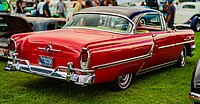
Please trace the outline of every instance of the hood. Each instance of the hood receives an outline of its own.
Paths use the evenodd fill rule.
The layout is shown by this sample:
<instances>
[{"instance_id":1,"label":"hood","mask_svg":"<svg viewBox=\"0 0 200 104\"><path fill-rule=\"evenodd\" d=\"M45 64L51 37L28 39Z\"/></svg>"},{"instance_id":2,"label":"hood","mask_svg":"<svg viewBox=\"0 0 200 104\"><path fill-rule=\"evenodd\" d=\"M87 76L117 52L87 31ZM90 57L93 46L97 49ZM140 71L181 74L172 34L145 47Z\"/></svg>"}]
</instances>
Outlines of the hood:
<instances>
[{"instance_id":1,"label":"hood","mask_svg":"<svg viewBox=\"0 0 200 104\"><path fill-rule=\"evenodd\" d=\"M196 12L192 10L178 10L177 12L176 10L175 18L175 22L174 20L175 24L181 24L185 23L189 20L190 20L192 16L196 14ZM183 17L184 17L184 18L183 19Z\"/></svg>"},{"instance_id":2,"label":"hood","mask_svg":"<svg viewBox=\"0 0 200 104\"><path fill-rule=\"evenodd\" d=\"M79 57L81 51L84 46L85 45L92 42L100 40L104 40L109 39L113 37L111 33L99 31L98 30L80 29L72 29L66 28L68 29L62 29L50 31L33 33L33 34L26 37L24 42L23 43L24 45L22 46L25 51L28 51L32 53L45 54L44 50L39 50L39 48L44 48L48 45L50 44L51 45L53 50L59 50L62 52L52 52L52 56L70 56L71 58L75 58Z\"/></svg>"}]
</instances>

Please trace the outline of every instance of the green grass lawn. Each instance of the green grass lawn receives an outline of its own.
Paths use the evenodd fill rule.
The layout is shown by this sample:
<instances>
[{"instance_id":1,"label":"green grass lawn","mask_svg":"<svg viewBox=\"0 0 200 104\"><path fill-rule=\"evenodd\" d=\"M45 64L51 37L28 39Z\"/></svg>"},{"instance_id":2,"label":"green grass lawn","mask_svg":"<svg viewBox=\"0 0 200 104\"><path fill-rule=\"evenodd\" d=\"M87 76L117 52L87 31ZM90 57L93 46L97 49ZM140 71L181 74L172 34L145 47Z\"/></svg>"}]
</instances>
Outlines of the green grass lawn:
<instances>
[{"instance_id":1,"label":"green grass lawn","mask_svg":"<svg viewBox=\"0 0 200 104\"><path fill-rule=\"evenodd\" d=\"M99 104L97 103L106 104L166 104L193 104L188 98L188 94L190 91L190 85L191 81L192 73L195 67L197 61L200 56L200 51L198 47L200 47L200 32L195 34L195 43L197 47L195 51L195 57L188 57L186 66L183 68L178 68L173 66L158 70L148 73L141 75L135 77L132 83L131 87L126 90L118 92L112 92L107 89L101 85L95 85L84 87L63 81L54 79L37 76L35 75L27 74L20 72L8 72L4 71L5 62L0 60L0 104Z\"/></svg>"}]
</instances>

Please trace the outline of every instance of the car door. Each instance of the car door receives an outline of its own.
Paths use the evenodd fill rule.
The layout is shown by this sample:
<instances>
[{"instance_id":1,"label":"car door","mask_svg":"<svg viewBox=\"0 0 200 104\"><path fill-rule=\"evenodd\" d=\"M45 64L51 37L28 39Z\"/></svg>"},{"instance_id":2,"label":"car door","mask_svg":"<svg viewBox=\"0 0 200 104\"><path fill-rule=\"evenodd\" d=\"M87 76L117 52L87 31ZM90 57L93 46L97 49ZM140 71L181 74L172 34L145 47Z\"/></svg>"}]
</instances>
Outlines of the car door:
<instances>
[{"instance_id":1,"label":"car door","mask_svg":"<svg viewBox=\"0 0 200 104\"><path fill-rule=\"evenodd\" d=\"M173 50L174 52L173 46L175 46L175 36L174 36L172 31L166 31L165 24L162 15L158 14L152 14L150 13L145 15L140 18L138 23L136 27L136 33L142 34L145 33L151 34L154 42L153 54L152 55L150 58L146 59L146 61L142 69L143 70L148 70L155 67L164 65L169 63L173 61L172 58Z\"/></svg>"}]
</instances>

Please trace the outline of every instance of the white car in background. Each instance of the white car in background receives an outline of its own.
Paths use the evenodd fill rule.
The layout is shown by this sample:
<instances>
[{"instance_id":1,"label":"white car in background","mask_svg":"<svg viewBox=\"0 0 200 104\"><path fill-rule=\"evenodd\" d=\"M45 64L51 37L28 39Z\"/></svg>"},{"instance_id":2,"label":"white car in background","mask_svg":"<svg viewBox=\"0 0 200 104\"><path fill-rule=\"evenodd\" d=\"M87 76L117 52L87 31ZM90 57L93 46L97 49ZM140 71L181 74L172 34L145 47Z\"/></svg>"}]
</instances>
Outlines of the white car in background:
<instances>
[{"instance_id":1,"label":"white car in background","mask_svg":"<svg viewBox=\"0 0 200 104\"><path fill-rule=\"evenodd\" d=\"M177 8L177 10L175 14L175 24L174 24L176 28L180 29L181 28L189 28L194 30L195 31L200 31L200 2L184 2L180 4Z\"/></svg>"}]
</instances>

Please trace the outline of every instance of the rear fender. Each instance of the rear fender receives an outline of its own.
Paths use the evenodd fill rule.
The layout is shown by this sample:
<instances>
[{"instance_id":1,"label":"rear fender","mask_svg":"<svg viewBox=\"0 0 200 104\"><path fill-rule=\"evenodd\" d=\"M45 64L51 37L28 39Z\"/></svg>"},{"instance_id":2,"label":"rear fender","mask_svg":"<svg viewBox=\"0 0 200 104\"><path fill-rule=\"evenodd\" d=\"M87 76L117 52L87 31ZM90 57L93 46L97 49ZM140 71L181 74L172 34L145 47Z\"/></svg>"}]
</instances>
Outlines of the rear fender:
<instances>
[{"instance_id":1,"label":"rear fender","mask_svg":"<svg viewBox=\"0 0 200 104\"><path fill-rule=\"evenodd\" d=\"M191 27L194 27L198 21L199 20L198 17L199 16L195 16L192 20Z\"/></svg>"}]
</instances>

